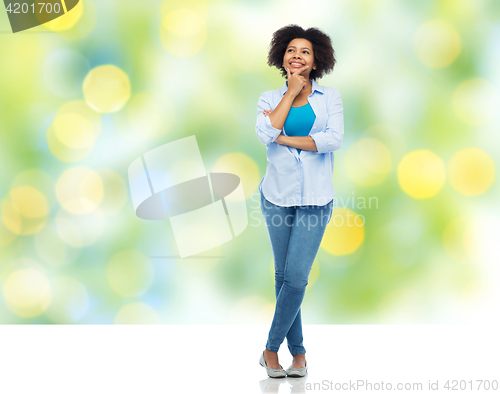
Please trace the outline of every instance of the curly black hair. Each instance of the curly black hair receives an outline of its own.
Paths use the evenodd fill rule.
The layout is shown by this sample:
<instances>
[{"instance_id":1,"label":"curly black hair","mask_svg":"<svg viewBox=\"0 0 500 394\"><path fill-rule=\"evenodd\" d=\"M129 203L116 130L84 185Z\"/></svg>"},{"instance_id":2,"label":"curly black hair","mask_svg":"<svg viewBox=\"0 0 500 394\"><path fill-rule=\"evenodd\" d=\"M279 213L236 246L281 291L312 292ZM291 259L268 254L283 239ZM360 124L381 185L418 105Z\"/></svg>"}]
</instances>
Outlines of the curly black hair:
<instances>
[{"instance_id":1,"label":"curly black hair","mask_svg":"<svg viewBox=\"0 0 500 394\"><path fill-rule=\"evenodd\" d=\"M302 27L292 24L281 28L273 33L273 37L270 46L268 57L268 65L277 67L281 72L282 76L287 77L287 73L283 66L283 59L287 46L293 39L300 38L306 39L312 43L315 63L316 63L316 70L311 70L309 78L315 80L322 78L324 74L330 73L336 64L335 53L329 36L317 28L309 28L305 31Z\"/></svg>"}]
</instances>

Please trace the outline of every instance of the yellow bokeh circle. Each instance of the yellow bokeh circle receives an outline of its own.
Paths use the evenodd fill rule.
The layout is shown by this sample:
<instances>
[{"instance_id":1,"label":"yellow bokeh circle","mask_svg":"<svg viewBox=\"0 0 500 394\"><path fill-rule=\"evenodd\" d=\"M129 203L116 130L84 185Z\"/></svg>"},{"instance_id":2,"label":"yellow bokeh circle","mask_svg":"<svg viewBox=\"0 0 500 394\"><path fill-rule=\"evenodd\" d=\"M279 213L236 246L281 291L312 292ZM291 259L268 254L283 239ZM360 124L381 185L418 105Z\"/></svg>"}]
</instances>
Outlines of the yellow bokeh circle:
<instances>
[{"instance_id":1,"label":"yellow bokeh circle","mask_svg":"<svg viewBox=\"0 0 500 394\"><path fill-rule=\"evenodd\" d=\"M72 162L81 160L87 156L92 149L97 138L101 131L101 119L99 114L89 107L85 101L80 100L70 102L63 105L58 111L53 121L47 131L47 141L49 149L53 155L63 162Z\"/></svg>"},{"instance_id":2,"label":"yellow bokeh circle","mask_svg":"<svg viewBox=\"0 0 500 394\"><path fill-rule=\"evenodd\" d=\"M428 150L423 149L410 152L403 157L398 166L397 173L399 183L403 191L412 197L418 199L428 198L437 194L441 189L445 181L445 169L443 161L435 154Z\"/></svg>"},{"instance_id":3,"label":"yellow bokeh circle","mask_svg":"<svg viewBox=\"0 0 500 394\"><path fill-rule=\"evenodd\" d=\"M498 113L500 104L500 95L498 89L488 81L481 78L476 78L463 81L454 92L452 100L454 112L458 118L468 125L477 127L486 125L490 123Z\"/></svg>"},{"instance_id":4,"label":"yellow bokeh circle","mask_svg":"<svg viewBox=\"0 0 500 394\"><path fill-rule=\"evenodd\" d=\"M232 152L234 153L229 153L219 158L212 168L210 172L219 173L227 173L234 174L240 177L244 192L245 199L249 198L259 185L260 181L260 172L257 163L250 157L244 153L238 152Z\"/></svg>"},{"instance_id":5,"label":"yellow bokeh circle","mask_svg":"<svg viewBox=\"0 0 500 394\"><path fill-rule=\"evenodd\" d=\"M76 215L89 213L95 211L103 199L104 193L104 186L101 178L95 171L83 166L78 166L66 170L59 178L56 185L56 192L58 200L62 207L67 211Z\"/></svg>"},{"instance_id":6,"label":"yellow bokeh circle","mask_svg":"<svg viewBox=\"0 0 500 394\"><path fill-rule=\"evenodd\" d=\"M149 288L152 283L153 277L153 266L148 257L141 253L135 250L125 250L114 254L107 266L107 278L111 288L118 294L124 297L133 297L141 295Z\"/></svg>"},{"instance_id":7,"label":"yellow bokeh circle","mask_svg":"<svg viewBox=\"0 0 500 394\"><path fill-rule=\"evenodd\" d=\"M13 272L7 279L3 287L3 292L8 308L17 315L24 318L34 317L43 313L47 308L51 301L51 291L49 281L38 269L28 268Z\"/></svg>"},{"instance_id":8,"label":"yellow bokeh circle","mask_svg":"<svg viewBox=\"0 0 500 394\"><path fill-rule=\"evenodd\" d=\"M31 186L41 193L46 201L49 211L57 202L55 195L55 182L54 178L44 171L38 168L30 168L17 174L12 182L11 189L14 189L23 186Z\"/></svg>"},{"instance_id":9,"label":"yellow bokeh circle","mask_svg":"<svg viewBox=\"0 0 500 394\"><path fill-rule=\"evenodd\" d=\"M377 140L372 138L363 138L351 144L345 153L344 158L344 166L349 177L358 185L367 187L376 185L382 182L387 176L391 170L392 166L391 154L388 148L383 144Z\"/></svg>"},{"instance_id":10,"label":"yellow bokeh circle","mask_svg":"<svg viewBox=\"0 0 500 394\"><path fill-rule=\"evenodd\" d=\"M461 39L459 34L454 27L442 20L433 20L423 23L417 30L414 36L413 45L416 56L420 62L430 68L442 68L450 65L457 58L461 51Z\"/></svg>"},{"instance_id":11,"label":"yellow bokeh circle","mask_svg":"<svg viewBox=\"0 0 500 394\"><path fill-rule=\"evenodd\" d=\"M364 226L365 222L364 217L347 208L337 208L333 210L331 219L326 228L321 245L321 247L331 254L334 255L346 255L355 252L364 241Z\"/></svg>"},{"instance_id":12,"label":"yellow bokeh circle","mask_svg":"<svg viewBox=\"0 0 500 394\"><path fill-rule=\"evenodd\" d=\"M56 32L67 30L75 26L77 22L81 19L84 10L83 3L86 0L80 0L75 7L73 7L70 11L59 17L42 25L48 29Z\"/></svg>"},{"instance_id":13,"label":"yellow bokeh circle","mask_svg":"<svg viewBox=\"0 0 500 394\"><path fill-rule=\"evenodd\" d=\"M164 48L174 56L180 57L191 56L198 52L203 46L207 39L207 30L206 23L208 12L208 8L205 0L188 0L180 2L175 2L166 0L162 2L160 9L160 14L162 22L160 28L160 39Z\"/></svg>"},{"instance_id":14,"label":"yellow bokeh circle","mask_svg":"<svg viewBox=\"0 0 500 394\"><path fill-rule=\"evenodd\" d=\"M473 147L457 151L450 161L448 166L448 170L450 182L453 188L464 195L470 196L482 194L488 190L493 183L495 178L495 165L494 161L490 155L481 149Z\"/></svg>"},{"instance_id":15,"label":"yellow bokeh circle","mask_svg":"<svg viewBox=\"0 0 500 394\"><path fill-rule=\"evenodd\" d=\"M198 52L203 46L207 40L206 23L206 17L203 7L197 8L180 8L169 12L163 17L160 29L160 39L165 49L173 55L177 57L184 57L191 56Z\"/></svg>"},{"instance_id":16,"label":"yellow bokeh circle","mask_svg":"<svg viewBox=\"0 0 500 394\"><path fill-rule=\"evenodd\" d=\"M79 149L86 148L92 145L94 141L91 123L84 118L76 114L67 114L56 118L54 121L54 128L56 136L63 144L72 149ZM72 130L69 134L68 130Z\"/></svg>"},{"instance_id":17,"label":"yellow bokeh circle","mask_svg":"<svg viewBox=\"0 0 500 394\"><path fill-rule=\"evenodd\" d=\"M46 197L37 189L31 186L22 186L14 187L10 192L8 198L3 199L1 205L1 217L4 227L16 235L25 235L34 234L38 232L45 226L49 212L49 206Z\"/></svg>"},{"instance_id":18,"label":"yellow bokeh circle","mask_svg":"<svg viewBox=\"0 0 500 394\"><path fill-rule=\"evenodd\" d=\"M108 64L96 67L89 72L83 83L83 91L86 103L96 111L102 113L110 113L118 111L126 104L129 99L131 94L131 90L129 78L126 73L116 66Z\"/></svg>"},{"instance_id":19,"label":"yellow bokeh circle","mask_svg":"<svg viewBox=\"0 0 500 394\"><path fill-rule=\"evenodd\" d=\"M38 218L46 216L49 213L47 201L44 195L32 186L21 186L15 188L10 191L10 197L14 207L22 215L29 218Z\"/></svg>"}]
</instances>

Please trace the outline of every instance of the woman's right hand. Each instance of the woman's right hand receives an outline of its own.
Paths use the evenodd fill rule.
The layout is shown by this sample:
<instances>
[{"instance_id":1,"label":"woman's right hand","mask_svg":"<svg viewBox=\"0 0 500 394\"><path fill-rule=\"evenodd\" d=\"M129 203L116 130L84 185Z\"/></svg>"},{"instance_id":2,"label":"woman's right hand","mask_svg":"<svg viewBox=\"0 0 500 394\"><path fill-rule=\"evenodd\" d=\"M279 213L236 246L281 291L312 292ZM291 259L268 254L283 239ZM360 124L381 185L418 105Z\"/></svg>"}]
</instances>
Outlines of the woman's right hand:
<instances>
[{"instance_id":1,"label":"woman's right hand","mask_svg":"<svg viewBox=\"0 0 500 394\"><path fill-rule=\"evenodd\" d=\"M294 98L298 95L307 84L306 78L299 74L310 66L303 66L295 69L291 73L289 68L285 68L287 72L288 84L288 91Z\"/></svg>"}]
</instances>

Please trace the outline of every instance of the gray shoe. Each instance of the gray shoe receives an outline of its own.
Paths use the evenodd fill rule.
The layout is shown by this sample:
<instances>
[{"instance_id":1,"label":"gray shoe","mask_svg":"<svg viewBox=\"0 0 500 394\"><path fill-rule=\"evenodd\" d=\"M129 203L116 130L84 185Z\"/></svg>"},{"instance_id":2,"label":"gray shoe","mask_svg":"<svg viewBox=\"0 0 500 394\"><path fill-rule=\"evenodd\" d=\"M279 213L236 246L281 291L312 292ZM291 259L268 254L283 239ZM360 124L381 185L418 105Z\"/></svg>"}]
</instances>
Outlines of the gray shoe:
<instances>
[{"instance_id":1,"label":"gray shoe","mask_svg":"<svg viewBox=\"0 0 500 394\"><path fill-rule=\"evenodd\" d=\"M259 364L265 368L266 368L268 376L271 377L277 378L278 377L286 377L286 373L284 369L282 368L281 364L280 366L282 369L276 369L268 367L264 359L264 350L261 355L259 360Z\"/></svg>"},{"instance_id":2,"label":"gray shoe","mask_svg":"<svg viewBox=\"0 0 500 394\"><path fill-rule=\"evenodd\" d=\"M286 370L286 372L287 376L292 377L302 377L306 375L308 367L307 366L307 361L305 362L305 366L304 368L296 369L292 369L290 368Z\"/></svg>"}]
</instances>

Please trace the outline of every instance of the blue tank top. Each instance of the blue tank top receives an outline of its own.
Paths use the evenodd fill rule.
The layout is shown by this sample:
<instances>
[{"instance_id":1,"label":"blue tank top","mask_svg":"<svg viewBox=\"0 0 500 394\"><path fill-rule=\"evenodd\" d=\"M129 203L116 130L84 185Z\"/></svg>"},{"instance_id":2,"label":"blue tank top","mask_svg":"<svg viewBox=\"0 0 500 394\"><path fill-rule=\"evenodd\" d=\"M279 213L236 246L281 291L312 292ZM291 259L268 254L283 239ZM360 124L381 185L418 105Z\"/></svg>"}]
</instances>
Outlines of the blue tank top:
<instances>
[{"instance_id":1,"label":"blue tank top","mask_svg":"<svg viewBox=\"0 0 500 394\"><path fill-rule=\"evenodd\" d=\"M284 130L288 136L308 136L311 129L315 121L316 116L310 104L308 103L300 107L291 107L287 117L284 124ZM302 149L297 149L299 155Z\"/></svg>"}]
</instances>

